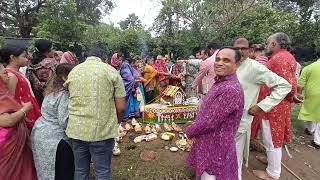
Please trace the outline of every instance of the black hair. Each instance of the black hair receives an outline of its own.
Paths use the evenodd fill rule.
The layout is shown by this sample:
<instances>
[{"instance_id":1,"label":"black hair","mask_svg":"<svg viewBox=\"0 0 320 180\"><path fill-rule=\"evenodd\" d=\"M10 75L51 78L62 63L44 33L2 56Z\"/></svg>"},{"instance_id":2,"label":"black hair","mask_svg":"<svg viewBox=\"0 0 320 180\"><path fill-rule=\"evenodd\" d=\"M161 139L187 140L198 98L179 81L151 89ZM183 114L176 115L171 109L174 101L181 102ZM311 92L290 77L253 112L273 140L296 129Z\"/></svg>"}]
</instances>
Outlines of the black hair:
<instances>
[{"instance_id":1,"label":"black hair","mask_svg":"<svg viewBox=\"0 0 320 180\"><path fill-rule=\"evenodd\" d=\"M67 63L64 63L60 64L56 67L54 76L53 77L48 84L49 84L46 88L44 92L44 95L47 95L53 92L56 92L63 88L63 84L64 82L63 78L64 76L68 76L72 69L73 69L74 65L72 65Z\"/></svg>"},{"instance_id":2,"label":"black hair","mask_svg":"<svg viewBox=\"0 0 320 180\"><path fill-rule=\"evenodd\" d=\"M46 53L47 53L51 50L52 46L52 41L51 41L47 39L40 39L35 42L35 47L36 49L34 53L33 54L33 58L31 63L33 64L37 64L41 62L42 60L46 58L45 52Z\"/></svg>"},{"instance_id":3,"label":"black hair","mask_svg":"<svg viewBox=\"0 0 320 180\"><path fill-rule=\"evenodd\" d=\"M255 51L264 51L265 48L264 45L260 44L251 44L250 48L251 48Z\"/></svg>"},{"instance_id":4,"label":"black hair","mask_svg":"<svg viewBox=\"0 0 320 180\"><path fill-rule=\"evenodd\" d=\"M105 60L107 57L107 52L106 48L104 44L100 42L98 42L94 44L91 48L88 54L90 56L95 56L101 58L103 60Z\"/></svg>"},{"instance_id":5,"label":"black hair","mask_svg":"<svg viewBox=\"0 0 320 180\"><path fill-rule=\"evenodd\" d=\"M154 60L154 56L150 55L146 55L148 56L145 56L144 61L145 59L145 64L149 63L147 62L152 60L153 62Z\"/></svg>"},{"instance_id":6,"label":"black hair","mask_svg":"<svg viewBox=\"0 0 320 180\"><path fill-rule=\"evenodd\" d=\"M235 51L235 58L236 62L240 62L242 57L241 54L241 52L237 49L233 47L225 46L227 47L222 47L218 52L218 54L221 50L226 49L230 49Z\"/></svg>"},{"instance_id":7,"label":"black hair","mask_svg":"<svg viewBox=\"0 0 320 180\"><path fill-rule=\"evenodd\" d=\"M219 43L215 41L211 42L210 45L209 43L207 47L210 51L210 49L220 49L221 47L220 43Z\"/></svg>"},{"instance_id":8,"label":"black hair","mask_svg":"<svg viewBox=\"0 0 320 180\"><path fill-rule=\"evenodd\" d=\"M12 55L16 57L20 56L22 53L26 52L26 48L16 46L12 45L7 45L0 49L0 63L4 65L5 66L7 66L8 65L10 60L10 56Z\"/></svg>"},{"instance_id":9,"label":"black hair","mask_svg":"<svg viewBox=\"0 0 320 180\"><path fill-rule=\"evenodd\" d=\"M203 50L205 54L209 55L210 54L210 50L207 48L201 48L200 51L201 54Z\"/></svg>"},{"instance_id":10,"label":"black hair","mask_svg":"<svg viewBox=\"0 0 320 180\"><path fill-rule=\"evenodd\" d=\"M35 47L38 52L42 53L46 53L50 51L52 47L52 41L51 41L47 39L40 39L35 42Z\"/></svg>"},{"instance_id":11,"label":"black hair","mask_svg":"<svg viewBox=\"0 0 320 180\"><path fill-rule=\"evenodd\" d=\"M75 53L75 47L71 45L70 47L69 45L68 51Z\"/></svg>"},{"instance_id":12,"label":"black hair","mask_svg":"<svg viewBox=\"0 0 320 180\"><path fill-rule=\"evenodd\" d=\"M131 58L127 58L126 61L130 64L132 64L136 62L138 60L134 58L129 57Z\"/></svg>"}]
</instances>

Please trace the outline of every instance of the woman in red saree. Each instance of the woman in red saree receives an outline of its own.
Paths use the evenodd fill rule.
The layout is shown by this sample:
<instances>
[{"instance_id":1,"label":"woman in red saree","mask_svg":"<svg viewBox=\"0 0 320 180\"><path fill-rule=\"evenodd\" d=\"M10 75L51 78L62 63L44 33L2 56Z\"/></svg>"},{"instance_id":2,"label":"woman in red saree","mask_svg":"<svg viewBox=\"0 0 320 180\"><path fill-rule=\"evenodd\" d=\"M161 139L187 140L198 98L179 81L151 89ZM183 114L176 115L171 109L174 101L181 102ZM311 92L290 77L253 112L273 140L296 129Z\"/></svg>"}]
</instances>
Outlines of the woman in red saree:
<instances>
[{"instance_id":1,"label":"woman in red saree","mask_svg":"<svg viewBox=\"0 0 320 180\"><path fill-rule=\"evenodd\" d=\"M9 90L19 104L22 104L27 102L31 102L33 106L33 110L27 113L26 117L31 121L27 123L28 128L31 130L35 122L41 115L40 108L32 90L29 80L25 76L25 75L18 71L20 67L24 67L28 65L27 53L25 49L13 46L9 46L1 48L1 62L6 66L6 70L9 74L9 79L8 86Z\"/></svg>"},{"instance_id":2,"label":"woman in red saree","mask_svg":"<svg viewBox=\"0 0 320 180\"><path fill-rule=\"evenodd\" d=\"M10 93L7 87L7 83L9 79L7 74L2 66L0 66L0 179L7 180L37 180L36 172L34 166L32 152L29 146L29 131L26 125L25 115L32 110L32 105L30 102L22 105L19 104Z\"/></svg>"}]
</instances>

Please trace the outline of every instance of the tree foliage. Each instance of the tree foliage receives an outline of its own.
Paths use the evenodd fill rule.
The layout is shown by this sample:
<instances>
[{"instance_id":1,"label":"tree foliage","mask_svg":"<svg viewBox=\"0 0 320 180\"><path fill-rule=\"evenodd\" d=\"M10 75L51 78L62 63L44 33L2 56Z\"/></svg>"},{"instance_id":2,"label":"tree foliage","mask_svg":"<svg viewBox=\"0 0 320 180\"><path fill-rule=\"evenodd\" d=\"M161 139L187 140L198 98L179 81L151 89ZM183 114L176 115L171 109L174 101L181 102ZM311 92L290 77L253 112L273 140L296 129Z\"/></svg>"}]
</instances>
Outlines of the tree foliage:
<instances>
[{"instance_id":1,"label":"tree foliage","mask_svg":"<svg viewBox=\"0 0 320 180\"><path fill-rule=\"evenodd\" d=\"M240 15L250 9L254 6L259 3L259 1L253 0L240 0L242 1L234 0L166 0L162 2L163 7L155 21L153 28L157 33L166 35L170 39L176 36L179 30L187 29L191 29L196 33L199 44L206 40L205 37L208 31L215 31L220 29L232 23L237 20Z\"/></svg>"},{"instance_id":2,"label":"tree foliage","mask_svg":"<svg viewBox=\"0 0 320 180\"><path fill-rule=\"evenodd\" d=\"M64 0L59 3L49 3L48 8L44 11L40 13L39 18L39 25L37 28L38 32L37 33L38 37L47 38L51 39L55 41L57 46L63 48L67 48L71 44L75 42L79 42L82 37L84 32L86 28L86 25L82 23L79 19L77 12L76 4L74 0Z\"/></svg>"},{"instance_id":3,"label":"tree foliage","mask_svg":"<svg viewBox=\"0 0 320 180\"><path fill-rule=\"evenodd\" d=\"M119 39L118 39L121 35L121 30L113 25L106 24L100 23L99 25L93 26L88 26L85 32L84 33L82 40L83 43L86 47L86 49L90 49L88 48L94 43L99 41L105 43L109 49L117 49L118 47L118 43Z\"/></svg>"},{"instance_id":4,"label":"tree foliage","mask_svg":"<svg viewBox=\"0 0 320 180\"><path fill-rule=\"evenodd\" d=\"M2 0L0 3L0 35L13 36L29 37L33 35L32 31L38 24L39 12L48 9L48 4L54 4L58 5L61 4L65 4L66 0ZM114 6L112 0L75 0L76 13L80 20L86 23L97 23L105 13L109 12Z\"/></svg>"},{"instance_id":5,"label":"tree foliage","mask_svg":"<svg viewBox=\"0 0 320 180\"><path fill-rule=\"evenodd\" d=\"M131 54L138 55L145 54L153 50L155 46L154 41L150 33L142 29L128 29L122 30L118 28L113 25L103 24L102 23L97 26L92 26L88 27L83 37L82 44L84 44L87 49L94 43L99 41L107 45L110 52L116 51L120 51L126 55L124 56L129 56L131 52Z\"/></svg>"},{"instance_id":6,"label":"tree foliage","mask_svg":"<svg viewBox=\"0 0 320 180\"><path fill-rule=\"evenodd\" d=\"M0 19L1 23L0 26L1 34L4 35L10 34L11 35L16 35L14 36L20 35L23 37L30 37L31 33L33 29L37 24L37 14L41 8L45 8L47 4L47 0L27 0L29 1L23 0L4 0L0 2Z\"/></svg>"},{"instance_id":7,"label":"tree foliage","mask_svg":"<svg viewBox=\"0 0 320 180\"><path fill-rule=\"evenodd\" d=\"M316 0L271 0L272 4L273 7L279 9L283 9L290 13L295 13L297 16L296 20L299 22L297 26L296 30L293 35L293 37L296 43L296 46L304 47L308 47L316 45L319 45L319 38L313 38L315 37L319 37L320 35L319 23L320 19L319 20L320 12L320 1Z\"/></svg>"},{"instance_id":8,"label":"tree foliage","mask_svg":"<svg viewBox=\"0 0 320 180\"><path fill-rule=\"evenodd\" d=\"M320 1L306 0L299 1L295 0L264 0L254 1L246 0L234 2L231 0L218 1L170 0L162 0L163 7L155 21L153 28L157 34L157 43L161 46L167 49L172 49L173 46L177 51L184 56L190 54L194 48L204 46L214 39L225 45L230 45L233 40L238 37L245 37L256 43L264 43L269 35L279 31L286 32L293 40L295 47L308 47L318 45L320 40L319 18L317 10L320 4Z\"/></svg>"},{"instance_id":9,"label":"tree foliage","mask_svg":"<svg viewBox=\"0 0 320 180\"><path fill-rule=\"evenodd\" d=\"M291 38L296 31L298 24L296 15L292 13L289 13L275 9L268 5L262 5L244 14L239 18L237 22L231 24L219 32L217 38L221 40L226 43L231 43L235 38L240 37L244 37L248 38L251 42L256 43L265 43L266 39L272 34L276 32L286 32Z\"/></svg>"},{"instance_id":10,"label":"tree foliage","mask_svg":"<svg viewBox=\"0 0 320 180\"><path fill-rule=\"evenodd\" d=\"M77 12L79 19L84 22L91 25L99 23L99 22L103 15L105 15L109 14L112 9L114 8L114 4L113 0L75 0Z\"/></svg>"},{"instance_id":11,"label":"tree foliage","mask_svg":"<svg viewBox=\"0 0 320 180\"><path fill-rule=\"evenodd\" d=\"M124 20L119 22L120 27L124 30L129 29L135 29L142 28L141 20L140 20L138 16L137 17L134 13L130 13L132 14L129 14L127 18Z\"/></svg>"}]
</instances>

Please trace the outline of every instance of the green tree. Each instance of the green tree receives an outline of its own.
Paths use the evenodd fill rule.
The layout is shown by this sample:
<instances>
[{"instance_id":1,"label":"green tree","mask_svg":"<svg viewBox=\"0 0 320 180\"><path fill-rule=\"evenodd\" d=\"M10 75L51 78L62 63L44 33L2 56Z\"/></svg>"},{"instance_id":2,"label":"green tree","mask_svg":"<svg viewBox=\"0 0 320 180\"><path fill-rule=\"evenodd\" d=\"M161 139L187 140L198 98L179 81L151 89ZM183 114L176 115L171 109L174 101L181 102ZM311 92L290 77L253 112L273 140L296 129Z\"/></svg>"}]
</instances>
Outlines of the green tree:
<instances>
[{"instance_id":1,"label":"green tree","mask_svg":"<svg viewBox=\"0 0 320 180\"><path fill-rule=\"evenodd\" d=\"M106 44L109 49L114 50L119 48L119 39L124 39L122 38L121 37L121 30L112 24L111 25L107 24L100 23L100 24L93 26L88 26L85 32L84 33L82 40L82 44L84 44L87 50L88 49L89 49L92 44L97 42L99 41L105 44Z\"/></svg>"},{"instance_id":2,"label":"green tree","mask_svg":"<svg viewBox=\"0 0 320 180\"><path fill-rule=\"evenodd\" d=\"M57 47L63 48L67 48L71 44L75 42L79 42L83 36L83 34L86 29L86 25L82 23L79 19L77 15L77 11L76 4L74 0L64 0L59 3L49 3L47 9L40 14L39 19L39 25L37 28L37 36L43 38L47 38L51 39L55 42Z\"/></svg>"},{"instance_id":3,"label":"green tree","mask_svg":"<svg viewBox=\"0 0 320 180\"><path fill-rule=\"evenodd\" d=\"M249 10L259 3L258 1L254 0L244 0L240 1L236 0L166 0L162 2L163 7L155 21L154 26L154 30L159 33L163 33L167 34L171 38L177 35L176 33L180 30L186 29L190 29L198 36L198 40L200 45L206 40L205 38L208 31L213 31L218 30L236 21L239 16L243 13Z\"/></svg>"},{"instance_id":4,"label":"green tree","mask_svg":"<svg viewBox=\"0 0 320 180\"><path fill-rule=\"evenodd\" d=\"M0 26L1 34L6 35L19 35L19 34L23 37L30 37L31 33L33 29L37 24L37 14L40 10L41 9L46 7L47 5L47 1L45 0L27 0L29 1L23 0L4 0L0 2L0 22L1 20Z\"/></svg>"},{"instance_id":5,"label":"green tree","mask_svg":"<svg viewBox=\"0 0 320 180\"><path fill-rule=\"evenodd\" d=\"M240 37L246 37L251 41L255 43L265 43L266 39L273 33L281 31L282 32L286 32L291 37L296 33L297 29L298 22L297 21L298 17L294 13L290 13L282 11L275 9L268 5L261 5L253 10L244 14L239 18L237 22L231 24L222 30L218 32L217 38L221 40L229 45L235 38Z\"/></svg>"},{"instance_id":6,"label":"green tree","mask_svg":"<svg viewBox=\"0 0 320 180\"><path fill-rule=\"evenodd\" d=\"M119 50L123 52L127 57L130 53L131 56L136 55L144 55L151 51L155 47L153 39L150 33L145 31L142 29L135 30L133 29L129 29L122 31L122 35L123 39L120 42Z\"/></svg>"},{"instance_id":7,"label":"green tree","mask_svg":"<svg viewBox=\"0 0 320 180\"><path fill-rule=\"evenodd\" d=\"M38 25L39 12L48 9L48 4L65 4L64 0L2 0L0 3L0 35L18 36L27 37L33 36L32 30ZM109 12L114 6L112 0L75 0L76 10L77 14L82 21L86 23L97 23L105 13Z\"/></svg>"},{"instance_id":8,"label":"green tree","mask_svg":"<svg viewBox=\"0 0 320 180\"><path fill-rule=\"evenodd\" d=\"M78 17L80 18L80 20L88 24L92 24L91 25L99 23L99 22L103 15L109 14L114 7L115 4L114 4L113 0L75 0Z\"/></svg>"},{"instance_id":9,"label":"green tree","mask_svg":"<svg viewBox=\"0 0 320 180\"><path fill-rule=\"evenodd\" d=\"M318 24L319 24L320 6L320 1L316 0L271 0L272 6L278 9L285 10L289 12L294 13L298 16L297 20L298 22L295 34L293 34L293 39L294 39L296 43L295 44L296 46L305 47L309 47L315 45L313 44L318 44L318 40L320 37L320 30Z\"/></svg>"},{"instance_id":10,"label":"green tree","mask_svg":"<svg viewBox=\"0 0 320 180\"><path fill-rule=\"evenodd\" d=\"M83 44L88 48L94 43L98 41L104 43L108 47L110 52L113 51L119 51L123 52L126 56L133 55L142 55L146 54L151 51L156 47L153 39L150 33L142 29L130 29L122 30L116 27L112 23L111 25L107 24L102 24L102 23L97 26L89 26L85 32L82 40L82 44Z\"/></svg>"},{"instance_id":11,"label":"green tree","mask_svg":"<svg viewBox=\"0 0 320 180\"><path fill-rule=\"evenodd\" d=\"M124 20L119 22L119 24L121 28L121 29L125 30L129 28L131 29L135 29L142 28L141 20L140 20L138 16L135 15L135 13L131 13L133 14L129 14L127 18Z\"/></svg>"}]
</instances>

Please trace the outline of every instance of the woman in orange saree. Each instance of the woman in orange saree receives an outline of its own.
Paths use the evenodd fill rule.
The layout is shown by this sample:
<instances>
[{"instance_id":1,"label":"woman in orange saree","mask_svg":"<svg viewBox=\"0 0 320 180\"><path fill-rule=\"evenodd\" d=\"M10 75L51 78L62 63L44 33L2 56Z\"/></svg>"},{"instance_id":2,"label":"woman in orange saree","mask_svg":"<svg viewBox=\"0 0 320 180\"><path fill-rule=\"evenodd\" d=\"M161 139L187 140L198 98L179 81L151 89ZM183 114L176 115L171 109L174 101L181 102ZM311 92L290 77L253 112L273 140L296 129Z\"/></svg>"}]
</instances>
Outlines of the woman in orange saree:
<instances>
[{"instance_id":1,"label":"woman in orange saree","mask_svg":"<svg viewBox=\"0 0 320 180\"><path fill-rule=\"evenodd\" d=\"M30 102L22 105L19 104L10 93L7 87L8 76L3 67L0 64L0 179L7 180L37 180L36 172L35 170L31 148L29 146L29 136L30 132L26 125L25 116L26 118L26 113L32 110L32 105Z\"/></svg>"},{"instance_id":2,"label":"woman in orange saree","mask_svg":"<svg viewBox=\"0 0 320 180\"><path fill-rule=\"evenodd\" d=\"M155 102L160 93L159 92L159 84L157 80L156 81L156 76L160 73L152 66L154 61L152 57L146 57L146 63L144 69L144 79L146 79L146 81L144 83L145 92L146 100L146 104L149 104Z\"/></svg>"}]
</instances>

